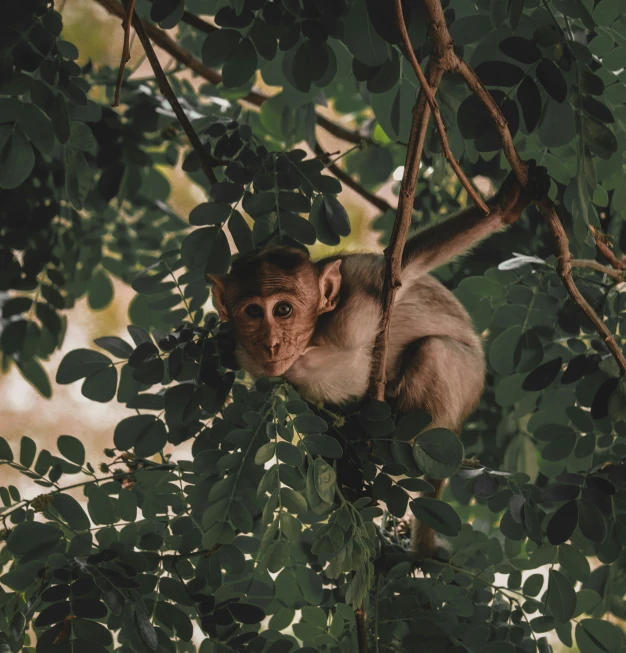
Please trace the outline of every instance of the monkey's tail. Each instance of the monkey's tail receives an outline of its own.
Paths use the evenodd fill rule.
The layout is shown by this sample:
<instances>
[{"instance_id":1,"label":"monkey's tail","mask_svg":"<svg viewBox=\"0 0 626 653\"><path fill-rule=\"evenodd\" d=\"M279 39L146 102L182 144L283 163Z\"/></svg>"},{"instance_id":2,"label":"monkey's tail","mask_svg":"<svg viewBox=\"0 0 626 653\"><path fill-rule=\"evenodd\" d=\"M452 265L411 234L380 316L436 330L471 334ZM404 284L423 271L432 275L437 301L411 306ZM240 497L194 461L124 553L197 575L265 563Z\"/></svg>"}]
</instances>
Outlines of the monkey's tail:
<instances>
[{"instance_id":1,"label":"monkey's tail","mask_svg":"<svg viewBox=\"0 0 626 653\"><path fill-rule=\"evenodd\" d=\"M435 533L431 527L421 522L414 518L411 524L411 549L421 559L432 557L437 547L437 543ZM445 480L426 477L426 481L434 487L434 491L422 495L429 498L440 499L443 491Z\"/></svg>"}]
</instances>

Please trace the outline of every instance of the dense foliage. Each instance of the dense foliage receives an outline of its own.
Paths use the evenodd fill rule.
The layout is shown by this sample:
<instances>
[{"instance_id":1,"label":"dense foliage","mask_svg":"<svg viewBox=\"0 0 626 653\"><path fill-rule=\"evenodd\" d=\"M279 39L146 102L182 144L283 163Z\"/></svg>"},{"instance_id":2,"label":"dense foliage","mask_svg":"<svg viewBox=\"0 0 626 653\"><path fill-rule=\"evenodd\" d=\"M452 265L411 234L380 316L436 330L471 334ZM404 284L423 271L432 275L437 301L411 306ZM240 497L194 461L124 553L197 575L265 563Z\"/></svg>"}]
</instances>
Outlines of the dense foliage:
<instances>
[{"instance_id":1,"label":"dense foliage","mask_svg":"<svg viewBox=\"0 0 626 653\"><path fill-rule=\"evenodd\" d=\"M626 641L614 618L626 618L626 387L613 357L560 283L549 232L532 208L518 224L437 273L467 307L484 339L489 365L486 393L459 440L445 429L426 431L412 448L408 443L428 422L423 415L394 416L385 402L368 402L340 411L308 403L280 379L251 380L237 370L229 328L210 311L208 273L225 273L232 257L227 233L239 253L277 241L335 246L350 233L349 217L337 197L342 185L327 171L328 160L296 147L304 141L313 152L330 131L355 145L340 162L363 191L375 192L404 161L417 81L403 53L391 3L356 0L137 0L136 11L149 24L178 29L178 46L204 80L170 71L168 79L202 142L219 182L210 185L155 80L134 81L127 67L119 109L110 108L117 71L94 61L79 66L77 47L63 39L63 19L48 0L3 0L0 33L0 339L4 371L15 366L44 397L53 393L42 362L61 346L74 303L85 295L93 311L107 307L113 296L112 276L133 286L127 339L112 335L66 355L55 374L59 385L81 381L83 395L96 402L118 401L130 410L116 428L100 463L88 462L80 439L62 434L55 454L25 436L18 445L0 438L0 464L17 469L38 485L24 500L15 486L1 487L0 652L182 651L275 653L358 650L354 609L365 607L370 650L511 653L549 653L549 642L578 647L581 653L618 653ZM590 224L609 235L618 257L626 247L626 72L626 25L624 0L458 0L443 6L456 49L475 69L505 114L519 154L548 168L553 198L577 259L597 258ZM483 175L498 184L508 169L492 121L458 78L447 75L437 95L452 149L468 176ZM422 226L465 205L466 198L441 155L438 135L430 128L415 203L414 226ZM575 282L623 349L626 327L623 284L591 267L576 267ZM416 568L401 521L408 509L446 538L448 548ZM162 170L179 165L207 196L186 218L167 205L171 187ZM418 60L427 62L430 50L421 1L406 0L403 10ZM424 476L450 479L445 502L418 496L430 488ZM389 209L372 223L386 243L395 213ZM251 89L258 76L277 91L269 98ZM326 104L336 111L335 124L317 115Z\"/></svg>"}]
</instances>

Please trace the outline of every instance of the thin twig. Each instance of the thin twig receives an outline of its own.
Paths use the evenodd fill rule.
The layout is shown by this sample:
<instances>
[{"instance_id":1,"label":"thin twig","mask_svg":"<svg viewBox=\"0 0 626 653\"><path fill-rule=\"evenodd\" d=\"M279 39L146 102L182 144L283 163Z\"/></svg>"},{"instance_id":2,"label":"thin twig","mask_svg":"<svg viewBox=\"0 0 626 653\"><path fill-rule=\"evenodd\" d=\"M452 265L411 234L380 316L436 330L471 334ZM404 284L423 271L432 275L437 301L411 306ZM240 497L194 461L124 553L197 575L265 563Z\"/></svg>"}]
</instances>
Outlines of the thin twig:
<instances>
[{"instance_id":1,"label":"thin twig","mask_svg":"<svg viewBox=\"0 0 626 653\"><path fill-rule=\"evenodd\" d=\"M616 270L626 270L626 265L618 259L610 247L608 242L608 238L602 232L591 226L590 228L595 240L597 248L600 252Z\"/></svg>"},{"instance_id":2,"label":"thin twig","mask_svg":"<svg viewBox=\"0 0 626 653\"><path fill-rule=\"evenodd\" d=\"M572 267L589 268L607 275L617 280L624 281L626 278L626 270L622 269L616 269L603 265L595 260L581 259L572 259L571 262Z\"/></svg>"},{"instance_id":3,"label":"thin twig","mask_svg":"<svg viewBox=\"0 0 626 653\"><path fill-rule=\"evenodd\" d=\"M385 200L370 192L359 184L349 175L334 163L327 165L327 169L341 182L356 192L374 206L383 212L397 210ZM324 153L320 145L317 144L315 150L318 159L329 155Z\"/></svg>"},{"instance_id":4,"label":"thin twig","mask_svg":"<svg viewBox=\"0 0 626 653\"><path fill-rule=\"evenodd\" d=\"M606 325L579 291L572 277L572 257L569 247L569 241L562 224L551 201L546 199L535 203L548 224L554 238L558 262L557 270L562 281L571 298L592 322L618 364L622 376L626 376L626 358ZM517 152L505 118L493 98L470 67L463 60L458 60L457 70L463 77L469 87L483 104L492 117L500 137L504 153L521 185L526 186L528 179L527 166L520 158ZM424 0L428 11L431 4L439 4L439 0Z\"/></svg>"},{"instance_id":5,"label":"thin twig","mask_svg":"<svg viewBox=\"0 0 626 653\"><path fill-rule=\"evenodd\" d=\"M132 19L133 25L145 51L158 83L161 93L165 96L178 119L190 142L192 147L198 158L203 171L211 185L218 183L213 168L213 164L198 136L177 99L163 70L140 18L135 14Z\"/></svg>"},{"instance_id":6,"label":"thin twig","mask_svg":"<svg viewBox=\"0 0 626 653\"><path fill-rule=\"evenodd\" d=\"M394 5L396 17L396 22L401 34L407 56L423 90L432 113L440 138L443 154L449 162L459 180L475 204L487 215L491 211L480 197L463 171L451 151L443 122L435 96L429 86L412 47L404 19L401 0L395 0Z\"/></svg>"},{"instance_id":7,"label":"thin twig","mask_svg":"<svg viewBox=\"0 0 626 653\"><path fill-rule=\"evenodd\" d=\"M557 247L558 271L563 283L574 302L581 308L593 323L597 331L614 357L619 367L622 376L626 376L626 358L606 325L589 304L578 289L572 277L572 264L568 238L562 224L557 215L553 206L544 201L538 203L538 207L551 230Z\"/></svg>"},{"instance_id":8,"label":"thin twig","mask_svg":"<svg viewBox=\"0 0 626 653\"><path fill-rule=\"evenodd\" d=\"M222 74L206 66L198 59L172 39L167 33L150 23L146 23L144 27L150 39L159 47L167 52L185 66L207 81L215 85L222 83ZM358 130L354 131L346 128L318 113L316 117L317 125L336 137L350 143L357 144L363 141L371 142L371 139ZM124 18L126 14L124 7L116 0L94 0L111 14ZM257 91L253 91L240 99L259 108L269 97Z\"/></svg>"},{"instance_id":9,"label":"thin twig","mask_svg":"<svg viewBox=\"0 0 626 653\"><path fill-rule=\"evenodd\" d=\"M134 12L135 0L129 0L127 10L123 20L123 25L124 35L122 53L119 66L117 79L112 107L117 107L120 103L120 94L123 81L124 71L127 62L131 60L130 45L130 40L131 22Z\"/></svg>"}]
</instances>

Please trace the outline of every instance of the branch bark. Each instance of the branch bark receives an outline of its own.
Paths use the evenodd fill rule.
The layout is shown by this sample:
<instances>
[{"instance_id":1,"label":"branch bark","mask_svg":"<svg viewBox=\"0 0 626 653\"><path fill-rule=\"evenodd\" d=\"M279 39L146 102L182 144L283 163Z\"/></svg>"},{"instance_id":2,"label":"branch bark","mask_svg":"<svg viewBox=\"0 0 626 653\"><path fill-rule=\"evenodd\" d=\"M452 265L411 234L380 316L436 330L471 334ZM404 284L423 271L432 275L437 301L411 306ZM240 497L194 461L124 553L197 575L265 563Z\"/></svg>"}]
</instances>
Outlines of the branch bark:
<instances>
[{"instance_id":1,"label":"branch bark","mask_svg":"<svg viewBox=\"0 0 626 653\"><path fill-rule=\"evenodd\" d=\"M609 276L617 280L622 281L626 280L626 270L621 269L617 269L602 265L602 264L594 260L580 259L572 259L571 262L572 267L589 268Z\"/></svg>"},{"instance_id":2,"label":"branch bark","mask_svg":"<svg viewBox=\"0 0 626 653\"><path fill-rule=\"evenodd\" d=\"M558 217L554 208L546 201L538 203L538 208L546 220L554 238L557 250L558 265L557 270L568 292L573 300L586 314L592 322L619 366L621 376L626 376L626 359L607 326L588 303L578 289L572 277L572 262L568 238L561 222Z\"/></svg>"},{"instance_id":3,"label":"branch bark","mask_svg":"<svg viewBox=\"0 0 626 653\"><path fill-rule=\"evenodd\" d=\"M608 243L608 238L600 231L593 227L590 227L595 240L597 248L600 252L616 270L626 270L626 265L615 256Z\"/></svg>"},{"instance_id":4,"label":"branch bark","mask_svg":"<svg viewBox=\"0 0 626 653\"><path fill-rule=\"evenodd\" d=\"M419 81L433 116L440 138L443 154L449 162L459 180L473 201L486 215L490 212L488 207L478 194L456 160L451 151L437 101L433 92L430 88L413 50L403 16L401 0L395 0L394 6L396 18L396 22L401 34L406 54ZM443 57L445 62L448 54L447 50Z\"/></svg>"},{"instance_id":5,"label":"branch bark","mask_svg":"<svg viewBox=\"0 0 626 653\"><path fill-rule=\"evenodd\" d=\"M130 38L131 22L134 12L135 0L130 0L128 4L128 8L123 20L124 37L122 53L120 61L117 80L114 95L114 100L111 107L117 107L120 103L120 96L123 79L124 71L126 64L131 59L130 50Z\"/></svg>"},{"instance_id":6,"label":"branch bark","mask_svg":"<svg viewBox=\"0 0 626 653\"><path fill-rule=\"evenodd\" d=\"M132 13L132 23L145 51L162 93L167 100L182 126L200 162L201 167L210 184L214 185L217 181L213 168L213 164L207 152L177 99L170 85L153 48L142 22L137 14Z\"/></svg>"},{"instance_id":7,"label":"branch bark","mask_svg":"<svg viewBox=\"0 0 626 653\"><path fill-rule=\"evenodd\" d=\"M431 111L422 87L413 110L413 116L403 175L399 195L399 201L395 220L389 244L385 251L386 266L382 302L382 316L374 346L370 376L369 396L378 400L384 400L386 383L386 361L392 310L396 291L401 284L400 279L402 256L410 225L416 186L426 133ZM445 70L433 56L428 65L428 86L436 92Z\"/></svg>"}]
</instances>

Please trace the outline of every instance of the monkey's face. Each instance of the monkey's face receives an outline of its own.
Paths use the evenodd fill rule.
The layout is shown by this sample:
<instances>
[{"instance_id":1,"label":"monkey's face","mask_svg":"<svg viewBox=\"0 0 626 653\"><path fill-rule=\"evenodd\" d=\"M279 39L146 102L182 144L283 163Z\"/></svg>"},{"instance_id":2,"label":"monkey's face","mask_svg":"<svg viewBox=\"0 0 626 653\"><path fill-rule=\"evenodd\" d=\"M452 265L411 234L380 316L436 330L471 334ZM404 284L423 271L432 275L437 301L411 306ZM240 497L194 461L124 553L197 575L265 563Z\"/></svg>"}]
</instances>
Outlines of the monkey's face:
<instances>
[{"instance_id":1,"label":"monkey's face","mask_svg":"<svg viewBox=\"0 0 626 653\"><path fill-rule=\"evenodd\" d=\"M240 350L241 361L245 368L255 376L279 376L288 370L291 366L304 352L314 332L320 295L312 287L309 298L301 294L282 292L265 297L259 296L248 298L232 307L231 313Z\"/></svg>"},{"instance_id":2,"label":"monkey's face","mask_svg":"<svg viewBox=\"0 0 626 653\"><path fill-rule=\"evenodd\" d=\"M279 376L285 373L306 350L314 333L319 315L334 309L337 304L341 282L340 260L333 261L319 269L300 251L282 247L276 247L250 256L237 263L226 277L213 277L213 300L221 319L232 321L237 342L237 357L243 368L254 376Z\"/></svg>"}]
</instances>

